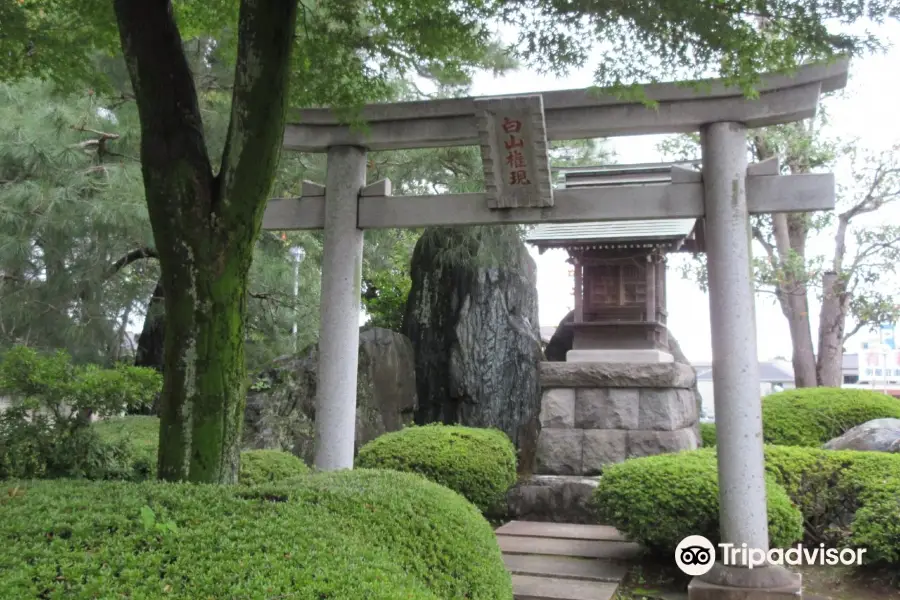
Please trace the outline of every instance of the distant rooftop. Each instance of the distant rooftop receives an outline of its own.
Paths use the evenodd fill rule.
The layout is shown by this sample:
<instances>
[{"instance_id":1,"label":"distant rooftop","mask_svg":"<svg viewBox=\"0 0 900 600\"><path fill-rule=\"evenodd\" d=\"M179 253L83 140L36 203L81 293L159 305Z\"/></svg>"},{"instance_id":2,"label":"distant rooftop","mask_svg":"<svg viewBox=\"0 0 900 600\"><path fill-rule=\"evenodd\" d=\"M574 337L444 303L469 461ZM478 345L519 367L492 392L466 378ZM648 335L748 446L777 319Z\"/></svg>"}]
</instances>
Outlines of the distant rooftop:
<instances>
[{"instance_id":1,"label":"distant rooftop","mask_svg":"<svg viewBox=\"0 0 900 600\"><path fill-rule=\"evenodd\" d=\"M759 367L760 383L794 383L795 377L791 363L780 361L759 361ZM697 381L713 381L712 366L708 361L693 363L697 376Z\"/></svg>"}]
</instances>

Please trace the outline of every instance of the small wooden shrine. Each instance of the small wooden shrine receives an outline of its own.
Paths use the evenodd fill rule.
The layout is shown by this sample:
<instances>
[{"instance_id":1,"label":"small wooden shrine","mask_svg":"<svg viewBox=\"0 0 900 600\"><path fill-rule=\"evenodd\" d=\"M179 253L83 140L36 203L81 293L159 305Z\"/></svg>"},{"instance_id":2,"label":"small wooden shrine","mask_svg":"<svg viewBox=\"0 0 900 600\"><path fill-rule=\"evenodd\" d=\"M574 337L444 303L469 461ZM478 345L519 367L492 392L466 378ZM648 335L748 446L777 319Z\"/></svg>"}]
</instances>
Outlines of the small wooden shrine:
<instances>
[{"instance_id":1,"label":"small wooden shrine","mask_svg":"<svg viewBox=\"0 0 900 600\"><path fill-rule=\"evenodd\" d=\"M566 250L574 267L574 295L573 350L585 355L584 351L650 351L667 352L666 255L672 252L699 252L703 250L702 221L695 219L663 219L657 220L567 224L553 223L538 225L526 239L541 251L558 247ZM565 187L595 187L614 180L616 184L654 185L668 182L671 165L636 165L572 170L565 171Z\"/></svg>"}]
</instances>

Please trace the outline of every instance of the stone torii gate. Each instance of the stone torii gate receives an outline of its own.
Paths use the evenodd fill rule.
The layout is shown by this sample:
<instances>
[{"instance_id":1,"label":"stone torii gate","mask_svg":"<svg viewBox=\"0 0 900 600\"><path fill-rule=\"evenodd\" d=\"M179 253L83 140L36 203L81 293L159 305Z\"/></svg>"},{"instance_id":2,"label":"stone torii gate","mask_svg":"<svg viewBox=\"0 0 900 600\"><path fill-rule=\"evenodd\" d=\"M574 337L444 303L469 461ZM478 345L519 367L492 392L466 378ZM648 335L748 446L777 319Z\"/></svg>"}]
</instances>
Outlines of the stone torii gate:
<instances>
[{"instance_id":1,"label":"stone torii gate","mask_svg":"<svg viewBox=\"0 0 900 600\"><path fill-rule=\"evenodd\" d=\"M708 268L717 431L722 541L765 551L769 550L749 215L824 210L835 207L833 174L780 175L774 160L747 166L746 129L798 121L815 115L820 95L846 86L848 62L804 66L793 76L765 76L755 100L714 80L699 91L676 83L645 86L646 97L656 102L655 108L586 90L555 91L516 96L453 99L369 105L362 110L363 129L347 126L329 109L301 109L285 128L284 147L297 152L327 152L326 185L304 182L300 198L271 199L262 226L271 230L324 229L316 430L315 467L324 470L352 468L354 455L359 305L364 229L462 225L693 218L703 219ZM547 151L549 141L700 131L702 139L702 173L673 168L671 184L610 186L598 189L552 189ZM487 192L425 196L393 196L387 179L366 185L366 151L480 145L483 158ZM708 574L691 582L691 599L747 597L748 588L755 588L754 598L798 596L799 578L781 568L734 568L718 565Z\"/></svg>"}]
</instances>

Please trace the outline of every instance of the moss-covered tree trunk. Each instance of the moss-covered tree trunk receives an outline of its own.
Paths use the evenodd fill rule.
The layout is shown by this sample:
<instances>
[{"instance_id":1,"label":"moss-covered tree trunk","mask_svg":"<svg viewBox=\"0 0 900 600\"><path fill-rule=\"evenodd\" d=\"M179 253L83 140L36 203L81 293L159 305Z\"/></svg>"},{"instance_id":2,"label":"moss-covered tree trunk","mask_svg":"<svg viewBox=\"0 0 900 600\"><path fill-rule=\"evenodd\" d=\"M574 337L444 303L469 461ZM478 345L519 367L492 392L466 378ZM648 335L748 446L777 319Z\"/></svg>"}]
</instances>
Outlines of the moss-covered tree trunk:
<instances>
[{"instance_id":1,"label":"moss-covered tree trunk","mask_svg":"<svg viewBox=\"0 0 900 600\"><path fill-rule=\"evenodd\" d=\"M229 483L236 482L246 386L243 338L249 266L281 149L297 3L283 0L243 0L238 23L238 50L229 134L218 174L214 173L208 154L196 90L170 3L115 0L114 4L122 44L141 120L141 159L146 197L165 289L165 380L160 406L159 475L161 479Z\"/></svg>"}]
</instances>

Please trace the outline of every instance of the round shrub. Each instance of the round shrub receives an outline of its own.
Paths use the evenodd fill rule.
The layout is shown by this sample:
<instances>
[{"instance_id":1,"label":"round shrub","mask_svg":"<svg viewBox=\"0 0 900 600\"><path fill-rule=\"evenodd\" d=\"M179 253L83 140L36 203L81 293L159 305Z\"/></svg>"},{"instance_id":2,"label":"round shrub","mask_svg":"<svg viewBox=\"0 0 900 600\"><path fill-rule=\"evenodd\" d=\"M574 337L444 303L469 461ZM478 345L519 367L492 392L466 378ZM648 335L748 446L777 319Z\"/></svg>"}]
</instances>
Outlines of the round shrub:
<instances>
[{"instance_id":1,"label":"round shrub","mask_svg":"<svg viewBox=\"0 0 900 600\"><path fill-rule=\"evenodd\" d=\"M516 481L516 455L514 446L505 434L498 430L434 424L418 427L412 427L380 436L360 449L356 463L358 467L385 469L418 473L461 494L486 514L499 510L505 499L506 492Z\"/></svg>"},{"instance_id":2,"label":"round shrub","mask_svg":"<svg viewBox=\"0 0 900 600\"><path fill-rule=\"evenodd\" d=\"M765 443L777 445L818 447L854 427L871 420L882 418L900 418L900 400L878 392L858 389L824 388L819 387L788 390L767 396L762 400L762 414Z\"/></svg>"},{"instance_id":3,"label":"round shrub","mask_svg":"<svg viewBox=\"0 0 900 600\"><path fill-rule=\"evenodd\" d=\"M256 485L277 482L309 473L309 468L301 459L289 453L275 450L251 450L242 452L240 459L239 483L243 485Z\"/></svg>"},{"instance_id":4,"label":"round shrub","mask_svg":"<svg viewBox=\"0 0 900 600\"><path fill-rule=\"evenodd\" d=\"M717 443L716 432L716 428L714 423L699 423L702 444L703 447L715 447Z\"/></svg>"},{"instance_id":5,"label":"round shrub","mask_svg":"<svg viewBox=\"0 0 900 600\"><path fill-rule=\"evenodd\" d=\"M808 546L823 543L828 547L865 548L864 563L900 566L900 455L875 452L833 451L814 448L767 446L765 450L767 470L777 479L803 514L805 531L804 540Z\"/></svg>"},{"instance_id":6,"label":"round shrub","mask_svg":"<svg viewBox=\"0 0 900 600\"><path fill-rule=\"evenodd\" d=\"M290 598L294 600L357 598L377 600L469 598L473 600L512 600L511 583L491 528L474 507L449 490L411 474L360 470L313 474L287 482L259 487L113 482L46 481L5 486L0 497L0 537L6 541L0 548L0 598L165 598L173 600L204 598Z\"/></svg>"},{"instance_id":7,"label":"round shrub","mask_svg":"<svg viewBox=\"0 0 900 600\"><path fill-rule=\"evenodd\" d=\"M665 454L629 460L606 468L592 499L600 521L614 526L631 539L662 555L671 555L680 541L690 535L703 535L715 545L720 542L719 521L718 476L715 453L709 450ZM802 515L792 504L785 490L771 476L767 475L768 517L770 542L773 547L786 547L802 538Z\"/></svg>"}]
</instances>

